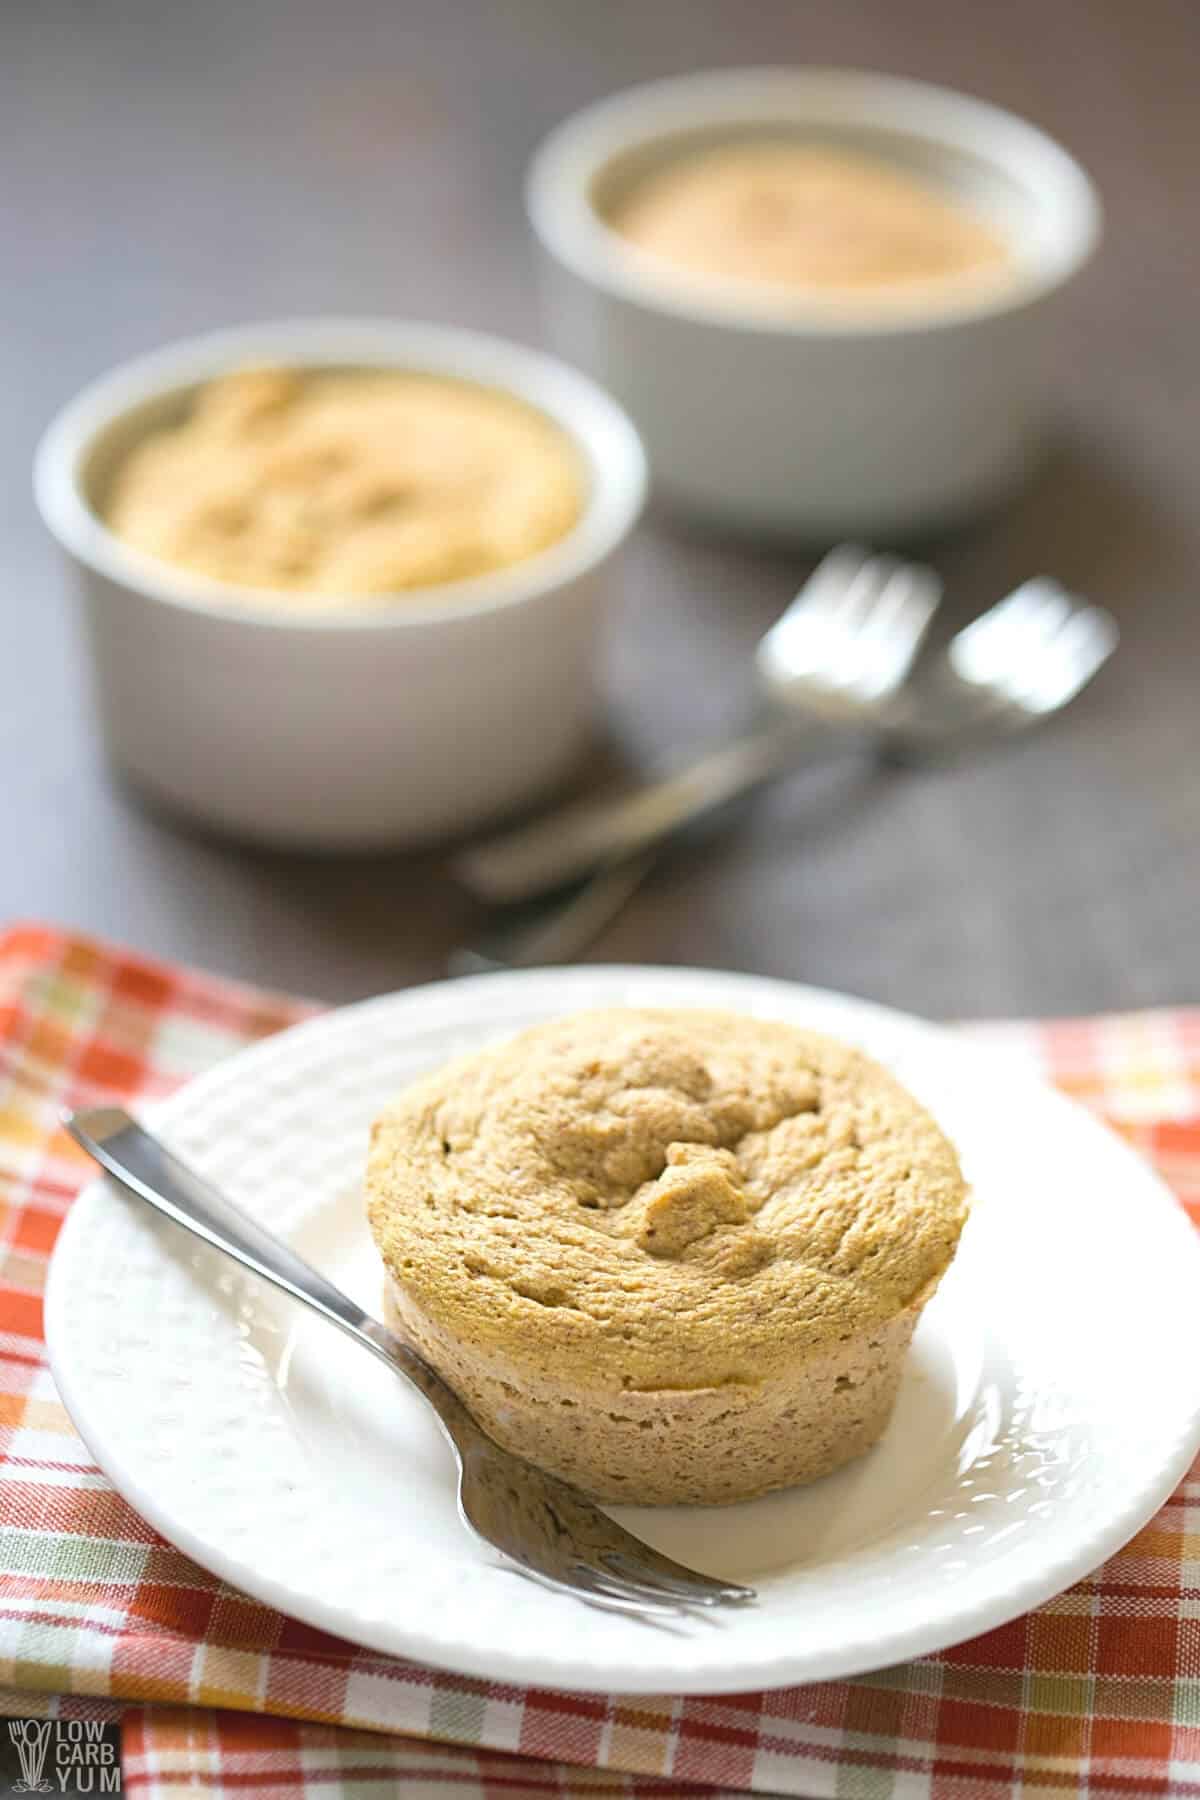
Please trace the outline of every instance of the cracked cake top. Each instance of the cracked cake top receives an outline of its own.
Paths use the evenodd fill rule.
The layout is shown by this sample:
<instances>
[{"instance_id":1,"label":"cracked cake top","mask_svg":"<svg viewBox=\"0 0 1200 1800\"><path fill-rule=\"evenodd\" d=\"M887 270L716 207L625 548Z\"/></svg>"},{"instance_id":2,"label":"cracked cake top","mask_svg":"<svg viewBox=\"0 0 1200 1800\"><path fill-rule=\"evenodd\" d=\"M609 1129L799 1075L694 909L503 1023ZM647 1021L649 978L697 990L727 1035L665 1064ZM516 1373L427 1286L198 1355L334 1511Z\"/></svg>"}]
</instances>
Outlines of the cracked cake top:
<instances>
[{"instance_id":1,"label":"cracked cake top","mask_svg":"<svg viewBox=\"0 0 1200 1800\"><path fill-rule=\"evenodd\" d=\"M369 1222L391 1277L439 1329L519 1366L548 1363L589 1387L666 1391L758 1382L789 1360L894 1316L936 1284L954 1252L965 1215L965 1189L955 1152L925 1110L880 1066L840 1042L781 1023L708 1010L616 1009L574 1015L531 1028L505 1044L459 1059L410 1087L374 1124L367 1177Z\"/></svg>"}]
</instances>

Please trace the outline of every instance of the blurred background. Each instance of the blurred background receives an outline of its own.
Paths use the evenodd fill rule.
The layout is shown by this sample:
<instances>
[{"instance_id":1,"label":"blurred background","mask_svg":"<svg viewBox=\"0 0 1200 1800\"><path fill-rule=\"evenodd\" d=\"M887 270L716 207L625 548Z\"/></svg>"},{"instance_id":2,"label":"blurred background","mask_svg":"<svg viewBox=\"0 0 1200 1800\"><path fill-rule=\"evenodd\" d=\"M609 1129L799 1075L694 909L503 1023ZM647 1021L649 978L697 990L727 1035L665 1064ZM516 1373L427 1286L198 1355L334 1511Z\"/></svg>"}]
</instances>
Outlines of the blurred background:
<instances>
[{"instance_id":1,"label":"blurred background","mask_svg":"<svg viewBox=\"0 0 1200 1800\"><path fill-rule=\"evenodd\" d=\"M1004 511L920 548L947 581L946 630L1043 570L1112 610L1123 630L1120 654L1046 734L945 771L916 774L847 761L786 780L720 835L664 863L594 948L603 960L709 964L798 978L940 1016L1065 1013L1195 999L1200 868L1200 616L1195 302L1200 256L1194 225L1195 101L1200 15L1186 0L1010 0L1003 8L892 0L648 0L636 6L480 0L212 0L200 7L54 1L4 11L0 85L6 289L0 338L3 599L0 603L0 915L49 919L332 1002L437 977L480 918L436 854L327 859L260 852L205 839L132 803L105 775L66 581L30 498L29 459L49 416L84 382L125 357L188 333L259 317L337 313L427 317L542 341L521 182L527 159L544 132L582 103L633 82L701 67L811 62L893 71L955 86L1024 114L1060 139L1093 175L1105 202L1108 233L1098 258L1063 299L1055 326L1060 432L1030 489ZM652 510L627 551L605 675L610 739L596 767L646 758L732 726L747 702L750 647L812 567L812 556L705 537Z\"/></svg>"}]
</instances>

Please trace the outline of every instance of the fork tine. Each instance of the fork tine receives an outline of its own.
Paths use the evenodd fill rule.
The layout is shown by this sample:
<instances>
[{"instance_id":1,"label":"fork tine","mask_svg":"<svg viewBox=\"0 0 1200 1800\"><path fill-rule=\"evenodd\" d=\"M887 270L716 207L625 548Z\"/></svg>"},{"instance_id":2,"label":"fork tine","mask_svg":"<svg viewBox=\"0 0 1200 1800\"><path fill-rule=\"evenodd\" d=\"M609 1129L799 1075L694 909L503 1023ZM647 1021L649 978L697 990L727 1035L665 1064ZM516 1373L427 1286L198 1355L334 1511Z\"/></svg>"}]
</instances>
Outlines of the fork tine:
<instances>
[{"instance_id":1,"label":"fork tine","mask_svg":"<svg viewBox=\"0 0 1200 1800\"><path fill-rule=\"evenodd\" d=\"M818 565L785 610L761 640L756 654L761 667L776 666L794 678L818 667L823 660L831 634L841 629L848 599L858 588L864 573L874 559L857 546L845 545L832 550Z\"/></svg>"},{"instance_id":2,"label":"fork tine","mask_svg":"<svg viewBox=\"0 0 1200 1800\"><path fill-rule=\"evenodd\" d=\"M744 1600L757 1598L754 1588L709 1576L682 1564L613 1524L613 1535L608 1545L599 1551L600 1559L608 1568L625 1579L662 1583L664 1591L677 1591L699 1599L717 1599Z\"/></svg>"},{"instance_id":3,"label":"fork tine","mask_svg":"<svg viewBox=\"0 0 1200 1800\"><path fill-rule=\"evenodd\" d=\"M855 691L868 698L881 697L898 686L910 670L943 592L940 578L930 569L915 564L900 567L887 584L869 620L865 624L859 638L860 672Z\"/></svg>"},{"instance_id":4,"label":"fork tine","mask_svg":"<svg viewBox=\"0 0 1200 1800\"><path fill-rule=\"evenodd\" d=\"M1090 605L1082 608L1076 615L1072 623L1077 635L1073 646L1078 666L1087 667L1086 680L1114 652L1119 642L1120 634L1116 619L1102 607Z\"/></svg>"},{"instance_id":5,"label":"fork tine","mask_svg":"<svg viewBox=\"0 0 1200 1800\"><path fill-rule=\"evenodd\" d=\"M1017 679L1014 688L1022 705L1033 712L1049 712L1067 704L1092 678L1116 648L1119 636L1115 620L1101 608L1076 607L1034 664Z\"/></svg>"},{"instance_id":6,"label":"fork tine","mask_svg":"<svg viewBox=\"0 0 1200 1800\"><path fill-rule=\"evenodd\" d=\"M847 590L851 588L871 559L867 551L856 545L841 545L828 553L816 566L776 621L776 627L799 616L812 620L833 614L841 605Z\"/></svg>"},{"instance_id":7,"label":"fork tine","mask_svg":"<svg viewBox=\"0 0 1200 1800\"><path fill-rule=\"evenodd\" d=\"M676 1587L646 1579L640 1571L627 1579L589 1565L588 1583L591 1589L632 1605L645 1606L656 1610L663 1608L685 1614L696 1610L709 1611L726 1606L740 1596L745 1599L748 1591L740 1589L708 1593L680 1584Z\"/></svg>"},{"instance_id":8,"label":"fork tine","mask_svg":"<svg viewBox=\"0 0 1200 1800\"><path fill-rule=\"evenodd\" d=\"M657 1622L678 1619L686 1615L679 1605L604 1591L594 1584L588 1571L586 1580L562 1579L523 1565L502 1552L505 1558L498 1566L507 1572L540 1587L607 1610L644 1618Z\"/></svg>"},{"instance_id":9,"label":"fork tine","mask_svg":"<svg viewBox=\"0 0 1200 1800\"><path fill-rule=\"evenodd\" d=\"M496 1520L480 1516L478 1510L460 1501L464 1517L485 1539L537 1577L569 1584L604 1587L608 1598L629 1604L654 1603L671 1610L684 1606L707 1606L756 1598L753 1591L688 1568L638 1538L585 1497L550 1476L523 1465L520 1474L527 1473L529 1486L516 1535L495 1529ZM496 1483L489 1483L470 1492L495 1495ZM532 1521L545 1528L534 1533L525 1529Z\"/></svg>"},{"instance_id":10,"label":"fork tine","mask_svg":"<svg viewBox=\"0 0 1200 1800\"><path fill-rule=\"evenodd\" d=\"M1028 612L1025 628L1030 638L1036 640L1039 649L1044 649L1055 637L1074 612L1074 604L1071 598L1059 584L1044 578L1036 578L1024 586L1028 599Z\"/></svg>"},{"instance_id":11,"label":"fork tine","mask_svg":"<svg viewBox=\"0 0 1200 1800\"><path fill-rule=\"evenodd\" d=\"M837 606L871 558L869 552L857 545L843 544L830 551L818 564L781 617L786 617L796 609L818 609Z\"/></svg>"},{"instance_id":12,"label":"fork tine","mask_svg":"<svg viewBox=\"0 0 1200 1800\"><path fill-rule=\"evenodd\" d=\"M606 1515L605 1541L597 1543L597 1554L609 1567L619 1560L625 1565L625 1576L635 1580L654 1579L672 1583L692 1594L718 1595L736 1599L753 1599L757 1597L754 1588L710 1576L682 1564L631 1533Z\"/></svg>"},{"instance_id":13,"label":"fork tine","mask_svg":"<svg viewBox=\"0 0 1200 1800\"><path fill-rule=\"evenodd\" d=\"M1064 707L1090 680L1115 649L1119 636L1115 621L1104 609L1081 602L1048 577L1030 580L958 633L949 646L946 657L957 680L977 696L957 722L966 725L969 715L1007 731Z\"/></svg>"},{"instance_id":14,"label":"fork tine","mask_svg":"<svg viewBox=\"0 0 1200 1800\"><path fill-rule=\"evenodd\" d=\"M925 620L931 615L942 592L941 580L932 569L916 563L896 564L885 582L863 630L863 636L868 642L880 637L891 638L899 621L909 629L912 617L918 616Z\"/></svg>"},{"instance_id":15,"label":"fork tine","mask_svg":"<svg viewBox=\"0 0 1200 1800\"><path fill-rule=\"evenodd\" d=\"M855 545L840 545L830 552L819 562L775 623L773 630L796 625L797 619L807 626L825 628L841 607L848 590L852 588L871 559L867 551Z\"/></svg>"},{"instance_id":16,"label":"fork tine","mask_svg":"<svg viewBox=\"0 0 1200 1800\"><path fill-rule=\"evenodd\" d=\"M631 1585L641 1591L652 1591L663 1597L704 1605L733 1600L751 1600L757 1597L753 1588L707 1575L683 1564L634 1535L609 1515L600 1515L596 1522L601 1528L587 1531L576 1530L572 1534L577 1545L587 1545L587 1562L608 1580Z\"/></svg>"},{"instance_id":17,"label":"fork tine","mask_svg":"<svg viewBox=\"0 0 1200 1800\"><path fill-rule=\"evenodd\" d=\"M851 603L841 610L827 635L818 673L824 679L868 698L887 692L905 676L941 594L941 581L931 569L885 557L873 558L860 574Z\"/></svg>"},{"instance_id":18,"label":"fork tine","mask_svg":"<svg viewBox=\"0 0 1200 1800\"><path fill-rule=\"evenodd\" d=\"M838 550L828 556L813 579L818 583L815 597L810 597L810 581L759 644L759 661L786 669L790 680L816 678L827 684L835 681L838 662L851 649L861 620L873 604L886 577L883 558L854 555L844 559Z\"/></svg>"},{"instance_id":19,"label":"fork tine","mask_svg":"<svg viewBox=\"0 0 1200 1800\"><path fill-rule=\"evenodd\" d=\"M962 679L983 686L1024 664L1029 657L1038 655L1071 612L1071 601L1059 584L1041 576L1028 581L956 634L947 650L951 664Z\"/></svg>"},{"instance_id":20,"label":"fork tine","mask_svg":"<svg viewBox=\"0 0 1200 1800\"><path fill-rule=\"evenodd\" d=\"M573 1581L586 1592L614 1603L658 1614L678 1615L685 1607L682 1598L632 1582L622 1580L590 1564L575 1563L570 1570Z\"/></svg>"},{"instance_id":21,"label":"fork tine","mask_svg":"<svg viewBox=\"0 0 1200 1800\"><path fill-rule=\"evenodd\" d=\"M832 551L760 644L756 657L767 680L804 692L811 685L869 702L885 694L906 675L941 593L941 583L931 569L854 549Z\"/></svg>"},{"instance_id":22,"label":"fork tine","mask_svg":"<svg viewBox=\"0 0 1200 1800\"><path fill-rule=\"evenodd\" d=\"M853 579L846 585L835 611L833 622L842 638L849 640L856 638L883 593L902 567L893 557L876 554L865 559Z\"/></svg>"},{"instance_id":23,"label":"fork tine","mask_svg":"<svg viewBox=\"0 0 1200 1800\"><path fill-rule=\"evenodd\" d=\"M655 1592L674 1595L690 1604L711 1606L754 1597L753 1591L734 1583L715 1583L701 1587L696 1581L681 1579L654 1569L648 1564L616 1552L606 1552L600 1557L604 1567L618 1576L639 1584L652 1585Z\"/></svg>"}]
</instances>

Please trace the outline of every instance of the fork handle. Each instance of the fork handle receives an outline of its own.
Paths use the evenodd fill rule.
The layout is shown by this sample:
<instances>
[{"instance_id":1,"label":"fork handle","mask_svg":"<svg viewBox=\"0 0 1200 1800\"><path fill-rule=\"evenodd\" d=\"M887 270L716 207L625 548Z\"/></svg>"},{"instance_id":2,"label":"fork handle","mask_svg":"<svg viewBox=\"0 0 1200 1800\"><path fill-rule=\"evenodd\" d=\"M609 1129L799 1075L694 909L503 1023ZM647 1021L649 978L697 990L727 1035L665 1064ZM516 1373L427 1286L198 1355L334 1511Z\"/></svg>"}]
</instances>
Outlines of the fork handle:
<instances>
[{"instance_id":1,"label":"fork handle","mask_svg":"<svg viewBox=\"0 0 1200 1800\"><path fill-rule=\"evenodd\" d=\"M542 815L530 824L489 839L456 855L451 870L477 897L491 904L506 904L541 896L603 864L617 863L648 850L737 797L795 766L809 743L828 739L828 732L776 724L725 742L681 769L616 798L584 800Z\"/></svg>"},{"instance_id":2,"label":"fork handle","mask_svg":"<svg viewBox=\"0 0 1200 1800\"><path fill-rule=\"evenodd\" d=\"M459 1397L424 1360L360 1307L288 1245L222 1195L213 1185L192 1170L121 1108L105 1107L65 1114L63 1124L74 1140L126 1189L176 1223L340 1327L415 1386L434 1409L456 1449L462 1432L478 1430Z\"/></svg>"}]
</instances>

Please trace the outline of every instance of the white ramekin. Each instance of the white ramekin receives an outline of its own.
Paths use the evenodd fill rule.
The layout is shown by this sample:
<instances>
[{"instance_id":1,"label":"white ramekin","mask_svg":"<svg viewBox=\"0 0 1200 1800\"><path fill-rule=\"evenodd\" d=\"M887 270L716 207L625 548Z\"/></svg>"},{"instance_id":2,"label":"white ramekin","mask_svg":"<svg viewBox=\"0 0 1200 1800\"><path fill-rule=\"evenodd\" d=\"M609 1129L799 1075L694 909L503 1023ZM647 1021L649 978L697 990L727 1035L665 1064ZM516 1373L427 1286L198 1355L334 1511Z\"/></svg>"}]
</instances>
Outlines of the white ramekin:
<instances>
[{"instance_id":1,"label":"white ramekin","mask_svg":"<svg viewBox=\"0 0 1200 1800\"><path fill-rule=\"evenodd\" d=\"M819 541L853 533L894 536L954 521L1014 489L1032 464L1047 417L1049 324L1054 298L1092 253L1100 231L1100 204L1084 170L1043 133L1013 115L952 91L877 74L820 69L708 72L628 90L576 114L553 132L533 158L527 188L529 214L544 255L548 322L556 346L596 376L627 406L644 438L657 490L693 514L752 530ZM943 179L984 206L1013 241L1024 271L1012 286L911 304L892 301L847 312L769 308L677 278L625 243L600 216L606 198L640 173L691 146L783 130L893 157Z\"/></svg>"},{"instance_id":2,"label":"white ramekin","mask_svg":"<svg viewBox=\"0 0 1200 1800\"><path fill-rule=\"evenodd\" d=\"M258 841L309 848L364 848L437 839L501 814L553 785L583 748L593 721L598 642L611 555L632 528L644 500L645 462L637 434L622 411L588 379L541 354L477 333L408 322L323 320L253 325L190 340L129 363L88 387L50 424L35 458L35 495L44 520L68 556L83 607L107 749L118 770L151 796L209 826ZM237 365L267 361L301 367L416 368L508 390L560 424L583 459L590 491L577 527L545 552L492 575L408 594L394 603L301 614L145 557L107 530L95 507L108 470L141 433L179 415L196 386Z\"/></svg>"}]
</instances>

